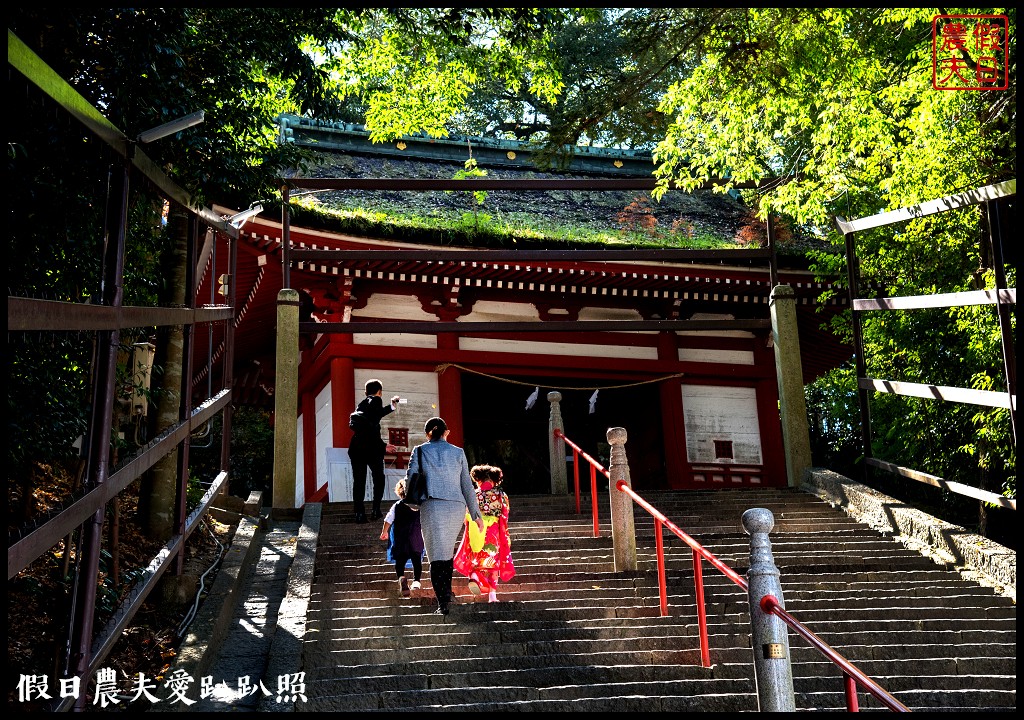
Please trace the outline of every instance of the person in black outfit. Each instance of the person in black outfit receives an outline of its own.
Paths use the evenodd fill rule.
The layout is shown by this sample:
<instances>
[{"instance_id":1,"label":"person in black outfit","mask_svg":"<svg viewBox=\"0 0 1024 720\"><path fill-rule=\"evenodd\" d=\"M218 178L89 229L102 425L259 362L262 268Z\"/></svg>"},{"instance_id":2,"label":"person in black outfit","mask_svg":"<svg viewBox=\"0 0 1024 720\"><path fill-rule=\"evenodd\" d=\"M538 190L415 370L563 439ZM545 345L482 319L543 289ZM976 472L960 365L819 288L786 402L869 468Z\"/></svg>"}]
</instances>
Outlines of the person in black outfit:
<instances>
[{"instance_id":1,"label":"person in black outfit","mask_svg":"<svg viewBox=\"0 0 1024 720\"><path fill-rule=\"evenodd\" d=\"M373 490L372 519L376 520L382 518L381 507L385 483L384 460L387 444L380 437L380 420L397 409L399 399L397 395L392 398L389 406L384 406L382 399L383 385L378 379L371 379L365 385L365 397L356 408L366 416L366 424L361 428L355 429L348 451L353 474L353 494L355 517L356 522L363 523L367 521L365 510L366 473L368 468L372 476Z\"/></svg>"}]
</instances>

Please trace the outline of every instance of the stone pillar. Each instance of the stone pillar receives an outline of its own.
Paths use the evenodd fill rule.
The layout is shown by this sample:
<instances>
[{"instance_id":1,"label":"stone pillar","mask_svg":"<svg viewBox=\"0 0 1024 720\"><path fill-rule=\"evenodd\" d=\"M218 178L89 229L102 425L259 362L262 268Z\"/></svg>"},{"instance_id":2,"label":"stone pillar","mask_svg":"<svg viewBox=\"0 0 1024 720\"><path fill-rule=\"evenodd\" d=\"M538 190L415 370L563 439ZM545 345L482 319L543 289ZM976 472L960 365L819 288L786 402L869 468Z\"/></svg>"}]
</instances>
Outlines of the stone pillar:
<instances>
[{"instance_id":1,"label":"stone pillar","mask_svg":"<svg viewBox=\"0 0 1024 720\"><path fill-rule=\"evenodd\" d=\"M631 483L625 447L627 436L626 428L614 427L607 430L606 436L610 446L609 474L610 478L610 505L614 562L614 568L616 572L637 570L637 551L632 498L617 489L618 484L621 480L627 486L631 488Z\"/></svg>"},{"instance_id":2,"label":"stone pillar","mask_svg":"<svg viewBox=\"0 0 1024 720\"><path fill-rule=\"evenodd\" d=\"M742 514L741 521L751 540L749 569L747 574L751 625L751 639L759 707L759 712L796 712L787 625L775 615L766 613L761 607L762 598L769 595L774 596L780 608L785 609L778 569L774 563L768 534L774 526L774 517L770 510L753 507Z\"/></svg>"},{"instance_id":3,"label":"stone pillar","mask_svg":"<svg viewBox=\"0 0 1024 720\"><path fill-rule=\"evenodd\" d=\"M772 334L775 354L777 380L779 389L779 403L788 482L789 487L798 487L802 482L803 475L812 465L797 320L795 293L791 286L779 285L772 290L771 299Z\"/></svg>"},{"instance_id":4,"label":"stone pillar","mask_svg":"<svg viewBox=\"0 0 1024 720\"><path fill-rule=\"evenodd\" d=\"M274 435L274 452L272 510L290 510L296 508L297 425L299 345L299 294L296 290L286 288L279 291L277 303L277 330Z\"/></svg>"},{"instance_id":5,"label":"stone pillar","mask_svg":"<svg viewBox=\"0 0 1024 720\"><path fill-rule=\"evenodd\" d=\"M547 396L550 406L548 438L549 444L549 455L551 475L551 495L564 495L568 493L566 458L566 446L564 441L561 437L555 438L554 430L565 431L560 411L560 403L562 396L560 392L552 391Z\"/></svg>"}]
</instances>

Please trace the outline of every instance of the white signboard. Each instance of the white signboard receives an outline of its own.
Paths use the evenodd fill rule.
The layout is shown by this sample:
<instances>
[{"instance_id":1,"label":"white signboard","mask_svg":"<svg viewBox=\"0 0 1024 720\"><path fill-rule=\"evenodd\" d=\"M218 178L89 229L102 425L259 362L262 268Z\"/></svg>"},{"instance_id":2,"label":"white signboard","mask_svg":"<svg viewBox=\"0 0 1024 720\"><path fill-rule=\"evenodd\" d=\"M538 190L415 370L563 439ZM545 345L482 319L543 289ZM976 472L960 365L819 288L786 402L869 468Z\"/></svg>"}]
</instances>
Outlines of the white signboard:
<instances>
[{"instance_id":1,"label":"white signboard","mask_svg":"<svg viewBox=\"0 0 1024 720\"><path fill-rule=\"evenodd\" d=\"M347 448L339 448L327 447L325 451L328 470L328 502L349 502L353 500L353 472ZM385 486L381 506L384 513L398 499L393 490L397 481L405 476L405 469L385 468ZM372 503L373 491L372 479L368 471L364 499L368 505Z\"/></svg>"},{"instance_id":2,"label":"white signboard","mask_svg":"<svg viewBox=\"0 0 1024 720\"><path fill-rule=\"evenodd\" d=\"M715 440L731 441L733 445L733 460L740 464L762 464L761 444L759 430L756 391L753 387L732 387L683 384L682 391L688 462L693 463L712 463L716 461Z\"/></svg>"}]
</instances>

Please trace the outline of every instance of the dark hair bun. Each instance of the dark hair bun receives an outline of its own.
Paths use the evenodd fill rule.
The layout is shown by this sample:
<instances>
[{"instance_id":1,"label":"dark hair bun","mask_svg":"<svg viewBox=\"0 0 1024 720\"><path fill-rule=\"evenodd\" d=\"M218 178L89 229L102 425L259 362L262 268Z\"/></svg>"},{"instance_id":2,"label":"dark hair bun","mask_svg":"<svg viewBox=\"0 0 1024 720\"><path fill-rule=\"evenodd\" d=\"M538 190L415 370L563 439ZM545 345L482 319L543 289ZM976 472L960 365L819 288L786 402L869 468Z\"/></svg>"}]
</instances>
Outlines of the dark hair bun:
<instances>
[{"instance_id":1,"label":"dark hair bun","mask_svg":"<svg viewBox=\"0 0 1024 720\"><path fill-rule=\"evenodd\" d=\"M444 420L439 417L433 417L426 421L424 428L424 432L434 438L439 438L448 428Z\"/></svg>"}]
</instances>

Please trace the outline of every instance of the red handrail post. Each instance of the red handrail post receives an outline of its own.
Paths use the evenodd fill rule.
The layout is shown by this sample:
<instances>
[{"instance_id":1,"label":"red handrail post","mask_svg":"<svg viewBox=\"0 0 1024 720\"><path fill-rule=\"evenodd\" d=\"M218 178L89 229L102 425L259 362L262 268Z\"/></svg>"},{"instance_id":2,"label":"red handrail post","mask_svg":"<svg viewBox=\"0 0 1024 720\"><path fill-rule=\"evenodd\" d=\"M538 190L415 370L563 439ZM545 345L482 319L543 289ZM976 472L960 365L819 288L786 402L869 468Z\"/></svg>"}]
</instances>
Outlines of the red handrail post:
<instances>
[{"instance_id":1,"label":"red handrail post","mask_svg":"<svg viewBox=\"0 0 1024 720\"><path fill-rule=\"evenodd\" d=\"M779 594L763 593L763 571L770 568L753 566L769 564L776 575L767 533L775 522L771 512L764 509L749 509L741 519L746 531L751 534L751 577L756 580L761 591L722 562L632 490L625 480L614 480L609 477L613 487L649 513L655 521L659 559L663 557L662 528L666 526L692 549L702 667L711 667L703 586L702 559L706 559L718 570L735 584L749 594L752 621L756 612L775 617L807 641L843 672L847 706L850 712L859 712L857 692L860 687L891 710L898 712L910 712L906 706L855 667L789 614L781 604L781 585L771 589ZM788 639L783 633L784 647L773 647L774 643L758 643L764 655L779 660L777 652L781 648L785 657L789 657ZM762 684L758 681L759 707L790 704L775 702L780 698L762 698ZM788 683L792 700L792 710L795 710L795 695L792 691L792 678L790 673ZM758 655L755 649L755 675L759 677L757 665ZM752 641L759 638L759 632L751 635ZM760 598L755 604L753 596L755 591ZM662 582L661 567L659 563L659 582ZM613 509L613 538L614 534L614 513Z\"/></svg>"},{"instance_id":2,"label":"red handrail post","mask_svg":"<svg viewBox=\"0 0 1024 720\"><path fill-rule=\"evenodd\" d=\"M698 616L698 627L702 667L711 667L707 622L702 571L702 557L695 547L692 551L695 588L696 607Z\"/></svg>"},{"instance_id":3,"label":"red handrail post","mask_svg":"<svg viewBox=\"0 0 1024 720\"><path fill-rule=\"evenodd\" d=\"M580 501L579 467L579 451L573 446L574 487L575 489L575 502L576 514L580 514L581 510Z\"/></svg>"},{"instance_id":4,"label":"red handrail post","mask_svg":"<svg viewBox=\"0 0 1024 720\"><path fill-rule=\"evenodd\" d=\"M844 672L844 685L847 708L848 712L859 712L859 703L857 693L857 684L855 679L849 674Z\"/></svg>"},{"instance_id":5,"label":"red handrail post","mask_svg":"<svg viewBox=\"0 0 1024 720\"><path fill-rule=\"evenodd\" d=\"M655 518L654 528L656 545L656 551L658 570L660 602L661 616L664 617L668 616L667 588L665 564L663 530L663 522L659 519Z\"/></svg>"},{"instance_id":6,"label":"red handrail post","mask_svg":"<svg viewBox=\"0 0 1024 720\"><path fill-rule=\"evenodd\" d=\"M573 449L573 458L576 504L576 513L580 514L580 493L578 468L581 455L590 465L590 487L592 503L593 531L595 537L599 537L598 500L596 474L599 470L607 476L608 472L594 459L582 451L580 447L567 438L561 429L555 428L553 432L553 439L561 441Z\"/></svg>"}]
</instances>

